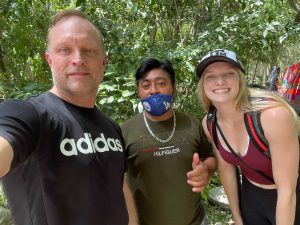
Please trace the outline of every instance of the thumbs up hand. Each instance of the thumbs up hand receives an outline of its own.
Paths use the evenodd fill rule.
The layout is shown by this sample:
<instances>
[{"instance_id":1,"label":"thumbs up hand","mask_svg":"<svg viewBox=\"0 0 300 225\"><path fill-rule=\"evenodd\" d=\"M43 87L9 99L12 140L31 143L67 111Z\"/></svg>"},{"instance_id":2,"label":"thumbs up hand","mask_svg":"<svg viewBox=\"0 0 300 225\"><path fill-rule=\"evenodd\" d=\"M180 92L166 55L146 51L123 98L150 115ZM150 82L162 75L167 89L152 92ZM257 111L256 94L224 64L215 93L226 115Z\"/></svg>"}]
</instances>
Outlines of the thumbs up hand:
<instances>
[{"instance_id":1,"label":"thumbs up hand","mask_svg":"<svg viewBox=\"0 0 300 225\"><path fill-rule=\"evenodd\" d=\"M187 173L187 183L192 186L192 191L195 192L200 192L204 190L204 189L207 185L209 181L210 176L209 174L209 170L205 163L200 160L198 153L194 153L192 163L192 170Z\"/></svg>"}]
</instances>

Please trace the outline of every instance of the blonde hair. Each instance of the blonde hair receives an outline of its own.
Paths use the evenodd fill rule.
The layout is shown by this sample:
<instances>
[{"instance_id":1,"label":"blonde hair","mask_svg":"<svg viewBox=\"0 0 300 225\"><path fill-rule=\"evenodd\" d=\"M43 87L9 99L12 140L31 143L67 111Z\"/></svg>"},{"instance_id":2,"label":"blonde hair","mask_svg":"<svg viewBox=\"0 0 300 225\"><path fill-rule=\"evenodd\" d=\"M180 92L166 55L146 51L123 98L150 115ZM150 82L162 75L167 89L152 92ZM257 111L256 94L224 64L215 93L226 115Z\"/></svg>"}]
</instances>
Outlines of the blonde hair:
<instances>
[{"instance_id":1,"label":"blonde hair","mask_svg":"<svg viewBox=\"0 0 300 225\"><path fill-rule=\"evenodd\" d=\"M63 20L73 16L76 16L84 19L87 20L93 24L89 17L87 15L80 11L75 9L67 9L60 11L56 14L55 15L52 20L49 29L53 28L57 23Z\"/></svg>"},{"instance_id":2,"label":"blonde hair","mask_svg":"<svg viewBox=\"0 0 300 225\"><path fill-rule=\"evenodd\" d=\"M298 134L300 134L300 121L299 117L297 113L294 109L288 102L278 95L270 91L266 90L260 90L252 88L250 88L251 107L249 111L260 111L269 108L279 107L283 107L287 108L290 112L293 118L293 119L298 131Z\"/></svg>"},{"instance_id":3,"label":"blonde hair","mask_svg":"<svg viewBox=\"0 0 300 225\"><path fill-rule=\"evenodd\" d=\"M104 45L103 36L99 29L98 29L88 16L84 13L79 10L73 9L64 9L66 10L59 11L53 18L49 27L48 32L47 39L48 47L50 43L49 36L49 35L51 31L55 26L57 24L62 21L71 17L79 17L90 22L94 27L98 35L100 43L100 45L104 53Z\"/></svg>"},{"instance_id":4,"label":"blonde hair","mask_svg":"<svg viewBox=\"0 0 300 225\"><path fill-rule=\"evenodd\" d=\"M268 108L281 107L285 107L290 111L299 134L300 134L300 121L299 117L294 109L282 98L278 95L270 91L251 88L247 88L247 82L245 76L242 71L235 67L238 72L239 76L239 91L237 96L235 100L235 105L236 109L240 109L245 112L260 111ZM207 113L209 109L213 104L207 97L204 90L204 83L203 85L204 76L202 76L198 83L199 99Z\"/></svg>"},{"instance_id":5,"label":"blonde hair","mask_svg":"<svg viewBox=\"0 0 300 225\"><path fill-rule=\"evenodd\" d=\"M239 91L237 96L235 100L235 107L240 109L245 110L249 109L250 104L249 99L249 89L247 88L246 81L245 77L242 71L236 67L233 68L238 72L239 78ZM199 95L200 102L202 103L205 110L208 111L211 106L213 105L211 101L209 100L205 94L203 80L204 82L204 75L202 75L199 81L198 87Z\"/></svg>"}]
</instances>

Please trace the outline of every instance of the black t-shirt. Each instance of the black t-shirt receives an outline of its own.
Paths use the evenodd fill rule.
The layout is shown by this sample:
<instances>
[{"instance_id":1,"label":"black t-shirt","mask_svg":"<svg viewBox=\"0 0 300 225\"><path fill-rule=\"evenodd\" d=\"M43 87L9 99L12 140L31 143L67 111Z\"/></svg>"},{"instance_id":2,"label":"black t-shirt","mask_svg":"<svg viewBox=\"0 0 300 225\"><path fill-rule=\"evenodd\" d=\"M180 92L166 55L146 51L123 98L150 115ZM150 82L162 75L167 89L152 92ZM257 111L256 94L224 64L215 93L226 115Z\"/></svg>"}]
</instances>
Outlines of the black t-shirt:
<instances>
[{"instance_id":1,"label":"black t-shirt","mask_svg":"<svg viewBox=\"0 0 300 225\"><path fill-rule=\"evenodd\" d=\"M4 137L11 145L14 151L14 156L10 172L3 179L3 185L13 217L14 225L128 225L128 216L122 188L125 169L126 171L123 140L119 126L96 108L91 109L78 107L64 101L50 92L46 92L27 101L9 100L0 104L0 136Z\"/></svg>"}]
</instances>

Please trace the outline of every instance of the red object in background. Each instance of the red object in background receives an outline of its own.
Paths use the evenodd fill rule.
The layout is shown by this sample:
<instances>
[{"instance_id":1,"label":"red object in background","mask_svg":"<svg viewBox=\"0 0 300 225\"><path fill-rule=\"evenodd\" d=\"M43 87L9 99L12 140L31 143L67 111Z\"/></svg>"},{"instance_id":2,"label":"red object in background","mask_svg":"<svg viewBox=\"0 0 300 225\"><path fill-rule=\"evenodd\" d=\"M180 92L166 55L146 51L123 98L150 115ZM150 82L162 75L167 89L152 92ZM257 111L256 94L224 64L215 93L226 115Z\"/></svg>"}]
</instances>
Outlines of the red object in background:
<instances>
[{"instance_id":1,"label":"red object in background","mask_svg":"<svg viewBox=\"0 0 300 225\"><path fill-rule=\"evenodd\" d=\"M299 63L293 64L293 65L289 67L285 67L283 80L281 89L279 92L282 96L282 97L286 99L287 101L297 103L295 104L300 104L300 85L299 81L300 77L300 61Z\"/></svg>"}]
</instances>

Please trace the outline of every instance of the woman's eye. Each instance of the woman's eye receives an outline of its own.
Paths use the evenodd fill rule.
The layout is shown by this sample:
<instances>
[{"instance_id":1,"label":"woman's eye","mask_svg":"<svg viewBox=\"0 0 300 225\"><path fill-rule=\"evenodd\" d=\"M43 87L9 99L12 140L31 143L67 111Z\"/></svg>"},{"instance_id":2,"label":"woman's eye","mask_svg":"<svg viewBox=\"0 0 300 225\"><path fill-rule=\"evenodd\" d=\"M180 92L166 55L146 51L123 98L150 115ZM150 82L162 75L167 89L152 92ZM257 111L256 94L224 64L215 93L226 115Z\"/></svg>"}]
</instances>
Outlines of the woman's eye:
<instances>
[{"instance_id":1,"label":"woman's eye","mask_svg":"<svg viewBox=\"0 0 300 225\"><path fill-rule=\"evenodd\" d=\"M210 76L206 76L206 80L213 80L214 78L214 76L212 75L208 75Z\"/></svg>"},{"instance_id":2,"label":"woman's eye","mask_svg":"<svg viewBox=\"0 0 300 225\"><path fill-rule=\"evenodd\" d=\"M236 75L237 74L233 72L229 72L225 74L227 77L232 77Z\"/></svg>"}]
</instances>

